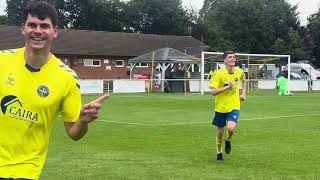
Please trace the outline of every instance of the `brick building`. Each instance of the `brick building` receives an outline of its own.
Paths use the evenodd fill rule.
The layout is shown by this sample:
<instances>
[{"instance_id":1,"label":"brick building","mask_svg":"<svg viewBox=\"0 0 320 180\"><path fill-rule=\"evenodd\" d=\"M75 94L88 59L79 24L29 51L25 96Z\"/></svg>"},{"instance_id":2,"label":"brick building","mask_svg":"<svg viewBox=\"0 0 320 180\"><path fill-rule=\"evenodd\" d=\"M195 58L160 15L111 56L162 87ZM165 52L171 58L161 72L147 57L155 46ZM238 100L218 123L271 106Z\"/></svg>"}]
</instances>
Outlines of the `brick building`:
<instances>
[{"instance_id":1,"label":"brick building","mask_svg":"<svg viewBox=\"0 0 320 180\"><path fill-rule=\"evenodd\" d=\"M129 79L129 68L128 59L147 53L160 48L167 47L173 48L191 55L199 55L204 46L201 42L190 36L174 36L164 35L144 34L100 31L78 30L66 30L64 29L59 31L58 37L54 42L52 48L52 52L71 68L77 72L79 78L94 79ZM0 26L0 50L18 48L24 46L24 38L21 34L19 26ZM134 73L144 73L150 71L150 64L145 63L141 63L136 66Z\"/></svg>"}]
</instances>

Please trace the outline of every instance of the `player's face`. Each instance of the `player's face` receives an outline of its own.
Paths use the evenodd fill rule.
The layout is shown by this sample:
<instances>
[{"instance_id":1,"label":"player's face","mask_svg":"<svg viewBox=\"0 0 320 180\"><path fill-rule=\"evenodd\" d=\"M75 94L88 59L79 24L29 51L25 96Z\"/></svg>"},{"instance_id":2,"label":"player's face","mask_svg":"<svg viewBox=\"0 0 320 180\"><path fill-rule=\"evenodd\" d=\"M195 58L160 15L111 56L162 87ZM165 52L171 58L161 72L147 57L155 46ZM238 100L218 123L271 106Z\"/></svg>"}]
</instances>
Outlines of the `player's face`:
<instances>
[{"instance_id":1,"label":"player's face","mask_svg":"<svg viewBox=\"0 0 320 180\"><path fill-rule=\"evenodd\" d=\"M58 27L53 25L50 18L49 17L42 20L38 19L38 17L34 16L32 16L29 14L25 23L21 28L22 32L22 33L25 37L26 48L27 47L29 47L33 49L43 49L45 48L50 49L51 44L53 40L57 37L58 31Z\"/></svg>"},{"instance_id":2,"label":"player's face","mask_svg":"<svg viewBox=\"0 0 320 180\"><path fill-rule=\"evenodd\" d=\"M235 66L236 60L235 54L228 54L225 58L224 60L226 65L227 66L231 67Z\"/></svg>"}]
</instances>

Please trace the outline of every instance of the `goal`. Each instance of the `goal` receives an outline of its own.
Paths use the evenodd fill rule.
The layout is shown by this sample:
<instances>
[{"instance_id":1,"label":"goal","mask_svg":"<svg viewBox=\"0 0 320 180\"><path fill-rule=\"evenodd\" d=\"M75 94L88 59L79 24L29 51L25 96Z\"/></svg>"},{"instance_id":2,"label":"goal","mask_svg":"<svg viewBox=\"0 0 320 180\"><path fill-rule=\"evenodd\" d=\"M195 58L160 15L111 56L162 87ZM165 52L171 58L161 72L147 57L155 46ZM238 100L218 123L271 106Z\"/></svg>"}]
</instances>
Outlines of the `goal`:
<instances>
[{"instance_id":1,"label":"goal","mask_svg":"<svg viewBox=\"0 0 320 180\"><path fill-rule=\"evenodd\" d=\"M249 93L254 89L275 89L277 76L281 71L286 70L288 71L288 74L290 74L290 55L261 54L255 54L235 53L237 61L236 66L242 68L246 76L247 82L247 89ZM224 67L224 61L222 57L223 52L202 52L201 61L201 79L200 86L201 94L204 94L205 91L208 91L209 82L208 77L210 70L217 70ZM288 81L290 81L290 76L288 76Z\"/></svg>"}]
</instances>

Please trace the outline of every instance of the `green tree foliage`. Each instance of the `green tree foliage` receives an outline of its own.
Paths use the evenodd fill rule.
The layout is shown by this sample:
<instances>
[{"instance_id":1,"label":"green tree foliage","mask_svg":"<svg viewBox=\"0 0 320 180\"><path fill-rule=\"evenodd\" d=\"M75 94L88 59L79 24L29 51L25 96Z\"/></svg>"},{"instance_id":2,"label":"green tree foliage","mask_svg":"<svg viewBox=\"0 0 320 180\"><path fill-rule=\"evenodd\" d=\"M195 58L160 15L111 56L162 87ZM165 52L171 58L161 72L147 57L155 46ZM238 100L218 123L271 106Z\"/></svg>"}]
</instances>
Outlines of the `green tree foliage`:
<instances>
[{"instance_id":1,"label":"green tree foliage","mask_svg":"<svg viewBox=\"0 0 320 180\"><path fill-rule=\"evenodd\" d=\"M297 20L296 6L291 6L286 0L205 0L204 6L200 12L202 18L208 29L208 37L205 41L216 49L222 51L231 49L242 52L255 53L274 53L277 46L281 46L285 49L289 47L293 47L293 45L282 43L290 40L289 32L294 31L298 31L300 27L298 19ZM302 46L301 49L305 49Z\"/></svg>"},{"instance_id":2,"label":"green tree foliage","mask_svg":"<svg viewBox=\"0 0 320 180\"><path fill-rule=\"evenodd\" d=\"M290 54L292 59L292 61L302 60L306 60L310 59L310 57L311 51L307 50L307 49L304 45L304 44L303 40L299 34L298 31L290 30L288 34L287 49L286 53L284 54Z\"/></svg>"},{"instance_id":3,"label":"green tree foliage","mask_svg":"<svg viewBox=\"0 0 320 180\"><path fill-rule=\"evenodd\" d=\"M66 8L66 4L65 0L46 0L50 3L53 4L56 9L58 13L58 26L61 28L66 28L69 26L67 26L69 22L67 9Z\"/></svg>"},{"instance_id":4,"label":"green tree foliage","mask_svg":"<svg viewBox=\"0 0 320 180\"><path fill-rule=\"evenodd\" d=\"M201 41L206 38L208 33L207 34L207 29L203 21L202 22L202 18L200 18L199 13L192 9L188 11L188 15L190 22L191 26L190 24L191 32L191 36Z\"/></svg>"},{"instance_id":5,"label":"green tree foliage","mask_svg":"<svg viewBox=\"0 0 320 180\"><path fill-rule=\"evenodd\" d=\"M22 24L23 22L23 13L25 8L30 1L31 0L6 0L7 5L6 12L7 10L8 24L11 25L16 25L18 26ZM64 0L48 0L46 1L54 5L57 10L58 14L59 26L61 27L65 27L68 22L66 17L65 2Z\"/></svg>"},{"instance_id":6,"label":"green tree foliage","mask_svg":"<svg viewBox=\"0 0 320 180\"><path fill-rule=\"evenodd\" d=\"M68 28L79 29L94 30L117 31L123 31L125 26L125 22L127 22L125 15L124 8L125 3L119 0L45 0L54 5L58 12L59 26L61 28ZM31 0L7 0L7 12L9 19L10 25L21 25L22 21L23 11L24 9Z\"/></svg>"},{"instance_id":7,"label":"green tree foliage","mask_svg":"<svg viewBox=\"0 0 320 180\"><path fill-rule=\"evenodd\" d=\"M310 16L308 20L309 22L308 26L307 27L310 31L310 36L312 43L311 48L312 46L312 53L313 57L317 60L314 62L319 68L320 66L320 10L319 8L318 12Z\"/></svg>"},{"instance_id":8,"label":"green tree foliage","mask_svg":"<svg viewBox=\"0 0 320 180\"><path fill-rule=\"evenodd\" d=\"M9 25L8 21L8 17L5 15L0 15L0 25Z\"/></svg>"},{"instance_id":9,"label":"green tree foliage","mask_svg":"<svg viewBox=\"0 0 320 180\"><path fill-rule=\"evenodd\" d=\"M279 54L286 54L286 45L284 40L280 38L276 39L272 47L271 48L274 53Z\"/></svg>"},{"instance_id":10,"label":"green tree foliage","mask_svg":"<svg viewBox=\"0 0 320 180\"><path fill-rule=\"evenodd\" d=\"M25 8L29 2L29 0L6 0L7 5L6 9L8 20L9 25L16 25L18 26L22 24L23 22L23 13Z\"/></svg>"},{"instance_id":11,"label":"green tree foliage","mask_svg":"<svg viewBox=\"0 0 320 180\"><path fill-rule=\"evenodd\" d=\"M131 21L130 28L136 32L140 32L150 34L156 34L179 35L187 35L191 34L189 33L190 22L188 18L187 13L182 7L181 0L130 0L127 5L128 11L128 15Z\"/></svg>"},{"instance_id":12,"label":"green tree foliage","mask_svg":"<svg viewBox=\"0 0 320 180\"><path fill-rule=\"evenodd\" d=\"M69 25L68 23L69 28L80 29L94 30L115 31L123 31L125 26L126 19L124 11L124 2L118 0L114 0L110 1L106 0L102 1L103 0L69 0L67 3L67 11L69 14L68 18L70 19Z\"/></svg>"},{"instance_id":13,"label":"green tree foliage","mask_svg":"<svg viewBox=\"0 0 320 180\"><path fill-rule=\"evenodd\" d=\"M310 48L307 48L307 46L304 46L305 43L303 38L301 36L298 31L292 30L290 30L286 39L286 40L279 38L276 40L271 48L272 52L278 54L287 54L291 55L291 61L294 62L298 61L299 60L309 60L311 57L311 52Z\"/></svg>"},{"instance_id":14,"label":"green tree foliage","mask_svg":"<svg viewBox=\"0 0 320 180\"><path fill-rule=\"evenodd\" d=\"M310 51L305 48L307 47L303 46L303 40L297 31L290 30L288 36L289 37L288 40L287 46L288 52L285 54L290 54L292 58L292 61L302 60L306 60L310 59Z\"/></svg>"}]
</instances>

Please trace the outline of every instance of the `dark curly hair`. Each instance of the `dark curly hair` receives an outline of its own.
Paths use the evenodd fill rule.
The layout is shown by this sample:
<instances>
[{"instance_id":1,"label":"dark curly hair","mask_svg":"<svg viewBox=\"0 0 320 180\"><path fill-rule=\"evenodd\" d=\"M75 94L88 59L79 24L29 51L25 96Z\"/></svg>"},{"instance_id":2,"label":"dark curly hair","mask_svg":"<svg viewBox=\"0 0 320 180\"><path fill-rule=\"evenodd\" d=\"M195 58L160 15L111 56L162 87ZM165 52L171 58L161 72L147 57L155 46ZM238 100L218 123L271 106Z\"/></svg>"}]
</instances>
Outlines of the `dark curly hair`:
<instances>
[{"instance_id":1,"label":"dark curly hair","mask_svg":"<svg viewBox=\"0 0 320 180\"><path fill-rule=\"evenodd\" d=\"M25 23L27 19L29 14L34 17L36 17L40 19L40 20L44 20L46 18L50 18L51 22L52 22L53 26L57 26L58 22L58 17L56 9L50 4L48 2L44 1L31 1L27 6L24 12L23 17L23 22Z\"/></svg>"}]
</instances>

